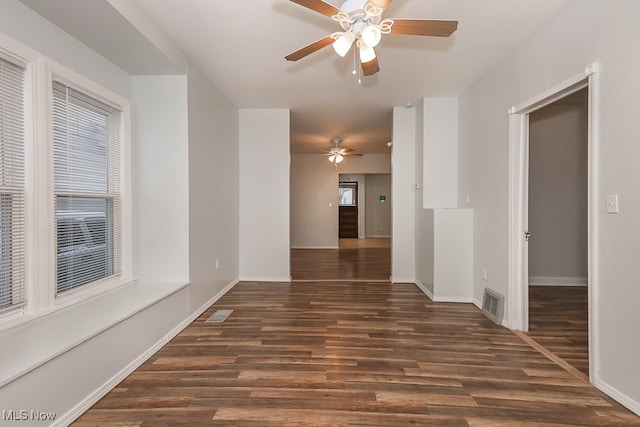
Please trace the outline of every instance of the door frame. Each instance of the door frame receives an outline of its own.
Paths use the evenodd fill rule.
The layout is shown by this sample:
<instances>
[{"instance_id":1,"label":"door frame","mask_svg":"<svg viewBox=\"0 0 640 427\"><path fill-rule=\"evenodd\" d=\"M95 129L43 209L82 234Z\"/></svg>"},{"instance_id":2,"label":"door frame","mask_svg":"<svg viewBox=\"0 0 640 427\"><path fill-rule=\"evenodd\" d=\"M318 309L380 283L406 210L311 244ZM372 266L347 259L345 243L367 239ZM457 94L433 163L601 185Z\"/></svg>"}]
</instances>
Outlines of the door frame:
<instances>
[{"instance_id":1,"label":"door frame","mask_svg":"<svg viewBox=\"0 0 640 427\"><path fill-rule=\"evenodd\" d=\"M597 318L598 312L598 258L597 254L598 230L598 212L597 208L598 194L597 180L598 130L598 63L593 63L579 73L519 105L511 107L508 112L509 116L509 176L508 273L507 324L509 328L526 332L529 324L528 295L528 246L524 236L528 210L529 114L581 89L588 88L588 269L588 280L589 376L591 382L595 381L597 368L598 330Z\"/></svg>"}]
</instances>

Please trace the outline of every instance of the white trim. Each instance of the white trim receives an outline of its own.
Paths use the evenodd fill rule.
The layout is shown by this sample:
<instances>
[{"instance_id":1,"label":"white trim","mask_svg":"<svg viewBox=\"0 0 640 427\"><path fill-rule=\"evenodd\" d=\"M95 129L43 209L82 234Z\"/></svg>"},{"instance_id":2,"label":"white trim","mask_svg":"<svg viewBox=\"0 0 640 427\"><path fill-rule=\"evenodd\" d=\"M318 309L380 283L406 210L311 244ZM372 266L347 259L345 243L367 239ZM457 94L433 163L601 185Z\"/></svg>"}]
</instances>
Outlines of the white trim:
<instances>
[{"instance_id":1,"label":"white trim","mask_svg":"<svg viewBox=\"0 0 640 427\"><path fill-rule=\"evenodd\" d=\"M473 303L473 298L469 297L446 296L437 296L434 298L434 302L453 303Z\"/></svg>"},{"instance_id":2,"label":"white trim","mask_svg":"<svg viewBox=\"0 0 640 427\"><path fill-rule=\"evenodd\" d=\"M529 286L588 286L588 277L552 277L530 276L528 282Z\"/></svg>"},{"instance_id":3,"label":"white trim","mask_svg":"<svg viewBox=\"0 0 640 427\"><path fill-rule=\"evenodd\" d=\"M415 284L430 300L434 301L434 296L432 292L424 285L421 282L417 281L416 280Z\"/></svg>"},{"instance_id":4,"label":"white trim","mask_svg":"<svg viewBox=\"0 0 640 427\"><path fill-rule=\"evenodd\" d=\"M473 305L474 305L480 310L482 310L482 302L474 297L472 300ZM502 325L506 327L504 320Z\"/></svg>"},{"instance_id":5,"label":"white trim","mask_svg":"<svg viewBox=\"0 0 640 427\"><path fill-rule=\"evenodd\" d=\"M89 395L61 417L54 422L51 426L65 426L69 425L114 388L129 375L131 374L159 350L170 341L236 285L239 281L237 279L231 282L188 317L155 343L123 369Z\"/></svg>"},{"instance_id":6,"label":"white trim","mask_svg":"<svg viewBox=\"0 0 640 427\"><path fill-rule=\"evenodd\" d=\"M597 79L598 64L594 63L586 67L583 71L545 91L528 101L509 109L510 138L509 143L509 220L507 317L504 322L509 328L526 331L528 324L528 294L525 290L529 279L525 261L526 247L524 240L524 221L526 213L526 181L528 128L528 114L585 87L589 87L588 176L588 225L589 229L588 246L589 323L589 371L591 381L595 383L598 379L598 302L597 297L598 279L598 258L597 254L598 230L597 226L598 212L596 204L598 197L597 179L598 137L598 90Z\"/></svg>"},{"instance_id":7,"label":"white trim","mask_svg":"<svg viewBox=\"0 0 640 427\"><path fill-rule=\"evenodd\" d=\"M395 277L391 276L390 279L391 283L394 284L398 284L415 283L415 279L413 278L405 278Z\"/></svg>"},{"instance_id":8,"label":"white trim","mask_svg":"<svg viewBox=\"0 0 640 427\"><path fill-rule=\"evenodd\" d=\"M597 388L622 405L640 417L640 402L635 401L635 400L622 392L613 387L601 379L599 378L593 383Z\"/></svg>"},{"instance_id":9,"label":"white trim","mask_svg":"<svg viewBox=\"0 0 640 427\"><path fill-rule=\"evenodd\" d=\"M290 283L292 280L291 276L285 277L278 277L256 276L246 276L241 278L240 276L239 281L259 282L276 283Z\"/></svg>"}]
</instances>

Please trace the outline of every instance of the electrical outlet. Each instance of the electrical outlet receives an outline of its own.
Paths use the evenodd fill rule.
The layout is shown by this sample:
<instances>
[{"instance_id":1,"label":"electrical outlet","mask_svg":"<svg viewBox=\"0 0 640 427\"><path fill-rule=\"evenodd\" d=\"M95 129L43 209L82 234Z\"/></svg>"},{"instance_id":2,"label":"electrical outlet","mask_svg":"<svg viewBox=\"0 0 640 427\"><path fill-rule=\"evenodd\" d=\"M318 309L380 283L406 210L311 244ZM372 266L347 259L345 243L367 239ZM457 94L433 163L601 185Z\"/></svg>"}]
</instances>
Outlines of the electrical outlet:
<instances>
[{"instance_id":1,"label":"electrical outlet","mask_svg":"<svg viewBox=\"0 0 640 427\"><path fill-rule=\"evenodd\" d=\"M482 279L486 281L488 278L488 273L486 268L483 268L482 271L482 276L481 274Z\"/></svg>"},{"instance_id":2,"label":"electrical outlet","mask_svg":"<svg viewBox=\"0 0 640 427\"><path fill-rule=\"evenodd\" d=\"M221 260L217 259L215 261L215 268L217 271L220 267L220 261Z\"/></svg>"}]
</instances>

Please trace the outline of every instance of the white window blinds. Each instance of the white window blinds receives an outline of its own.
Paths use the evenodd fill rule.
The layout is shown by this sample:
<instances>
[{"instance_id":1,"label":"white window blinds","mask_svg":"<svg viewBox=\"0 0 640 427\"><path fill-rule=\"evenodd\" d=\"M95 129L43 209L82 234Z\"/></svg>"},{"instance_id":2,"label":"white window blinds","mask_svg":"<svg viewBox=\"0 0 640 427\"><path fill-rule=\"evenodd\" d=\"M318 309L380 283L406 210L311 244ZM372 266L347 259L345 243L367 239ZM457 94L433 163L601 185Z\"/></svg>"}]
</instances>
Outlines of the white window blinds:
<instances>
[{"instance_id":1,"label":"white window blinds","mask_svg":"<svg viewBox=\"0 0 640 427\"><path fill-rule=\"evenodd\" d=\"M0 57L0 312L21 306L25 303L24 275L25 185L24 159L25 155L25 121L24 108L25 86L25 69Z\"/></svg>"},{"instance_id":2,"label":"white window blinds","mask_svg":"<svg viewBox=\"0 0 640 427\"><path fill-rule=\"evenodd\" d=\"M120 238L121 216L120 169L122 151L121 112L87 94L58 81L53 81L53 124L55 217L57 234L56 295L120 274Z\"/></svg>"}]
</instances>

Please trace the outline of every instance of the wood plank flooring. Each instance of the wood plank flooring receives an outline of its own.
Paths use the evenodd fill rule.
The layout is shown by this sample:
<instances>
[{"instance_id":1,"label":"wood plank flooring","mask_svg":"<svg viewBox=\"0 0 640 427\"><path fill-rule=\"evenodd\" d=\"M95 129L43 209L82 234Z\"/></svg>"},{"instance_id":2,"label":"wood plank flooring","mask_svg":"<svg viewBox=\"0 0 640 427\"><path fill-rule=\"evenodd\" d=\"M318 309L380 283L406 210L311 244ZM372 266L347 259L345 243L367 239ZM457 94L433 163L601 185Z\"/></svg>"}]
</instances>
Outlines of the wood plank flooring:
<instances>
[{"instance_id":1,"label":"wood plank flooring","mask_svg":"<svg viewBox=\"0 0 640 427\"><path fill-rule=\"evenodd\" d=\"M376 281L389 282L391 273L391 259L390 239L340 239L340 249L291 249L291 273L293 281Z\"/></svg>"},{"instance_id":2,"label":"wood plank flooring","mask_svg":"<svg viewBox=\"0 0 640 427\"><path fill-rule=\"evenodd\" d=\"M588 331L588 288L584 286L529 286L529 332L526 334L538 343L589 377Z\"/></svg>"},{"instance_id":3,"label":"wood plank flooring","mask_svg":"<svg viewBox=\"0 0 640 427\"><path fill-rule=\"evenodd\" d=\"M508 330L493 324L471 304L433 303L413 285L372 283L306 283L284 284L241 282L75 422L74 426L212 426L251 427L298 426L303 427L432 426L640 426L640 419L588 384L576 378L540 354ZM223 324L209 324L204 322L217 309L235 310Z\"/></svg>"}]
</instances>

